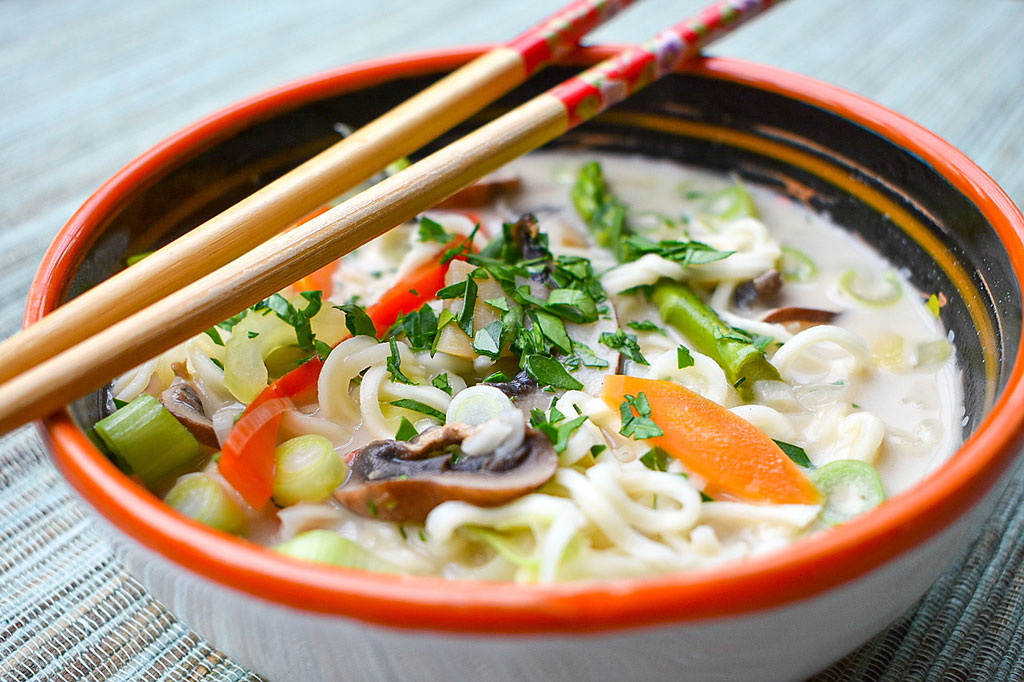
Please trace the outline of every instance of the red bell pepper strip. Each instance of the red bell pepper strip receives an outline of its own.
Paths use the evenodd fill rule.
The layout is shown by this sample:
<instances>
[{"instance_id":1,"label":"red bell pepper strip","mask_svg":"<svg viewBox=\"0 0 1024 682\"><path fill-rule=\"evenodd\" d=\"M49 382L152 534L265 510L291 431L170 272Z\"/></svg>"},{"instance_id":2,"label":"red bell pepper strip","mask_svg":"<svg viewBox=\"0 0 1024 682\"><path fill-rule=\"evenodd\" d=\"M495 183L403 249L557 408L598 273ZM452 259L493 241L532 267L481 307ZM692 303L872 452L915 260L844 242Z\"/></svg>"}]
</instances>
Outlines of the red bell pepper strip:
<instances>
[{"instance_id":1,"label":"red bell pepper strip","mask_svg":"<svg viewBox=\"0 0 1024 682\"><path fill-rule=\"evenodd\" d=\"M222 449L218 465L219 472L242 496L249 505L256 509L263 507L270 499L273 488L275 468L274 454L278 428L284 412L293 408L293 403L286 398L273 398L265 401L255 409L245 414L234 427Z\"/></svg>"}]
</instances>

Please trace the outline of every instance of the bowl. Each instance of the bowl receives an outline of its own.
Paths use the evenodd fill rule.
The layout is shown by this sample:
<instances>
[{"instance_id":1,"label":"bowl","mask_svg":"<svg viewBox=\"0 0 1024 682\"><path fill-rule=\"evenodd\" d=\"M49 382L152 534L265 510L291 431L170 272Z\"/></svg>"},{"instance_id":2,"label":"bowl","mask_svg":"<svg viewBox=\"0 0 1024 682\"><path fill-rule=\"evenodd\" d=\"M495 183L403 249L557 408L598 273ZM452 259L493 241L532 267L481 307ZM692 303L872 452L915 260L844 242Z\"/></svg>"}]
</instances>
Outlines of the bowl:
<instances>
[{"instance_id":1,"label":"bowl","mask_svg":"<svg viewBox=\"0 0 1024 682\"><path fill-rule=\"evenodd\" d=\"M840 89L766 66L711 57L693 62L551 146L631 151L740 174L746 181L767 185L833 217L902 267L919 290L947 293L941 319L952 332L965 386L964 445L943 468L863 517L779 551L708 570L643 578L536 585L459 582L368 573L293 561L182 517L120 472L90 442L82 430L97 418L95 397L83 399L41 423L57 466L97 517L128 569L172 612L223 651L269 679L620 679L783 680L804 678L855 648L912 605L976 535L1019 459L1024 403L1020 357L1024 217L991 179L951 145L891 111ZM467 48L405 56L347 67L277 88L207 117L152 148L105 183L68 222L47 253L29 293L27 324L117 270L127 255L157 246L215 214L336 140L335 123L359 126L481 51ZM616 51L595 46L549 69L478 117L477 124Z\"/></svg>"}]
</instances>

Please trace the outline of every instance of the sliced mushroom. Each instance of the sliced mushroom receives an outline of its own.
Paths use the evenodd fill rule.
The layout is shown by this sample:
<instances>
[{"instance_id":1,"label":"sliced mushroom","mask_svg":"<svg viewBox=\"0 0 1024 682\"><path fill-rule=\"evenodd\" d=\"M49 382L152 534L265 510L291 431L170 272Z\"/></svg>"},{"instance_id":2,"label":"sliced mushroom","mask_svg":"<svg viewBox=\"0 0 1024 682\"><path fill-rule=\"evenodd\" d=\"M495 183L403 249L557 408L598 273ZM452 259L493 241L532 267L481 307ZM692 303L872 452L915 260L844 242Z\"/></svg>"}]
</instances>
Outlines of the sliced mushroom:
<instances>
[{"instance_id":1,"label":"sliced mushroom","mask_svg":"<svg viewBox=\"0 0 1024 682\"><path fill-rule=\"evenodd\" d=\"M505 395L514 400L532 392L539 390L538 384L524 369L514 376L511 380L504 382L495 382L488 384L502 391Z\"/></svg>"},{"instance_id":2,"label":"sliced mushroom","mask_svg":"<svg viewBox=\"0 0 1024 682\"><path fill-rule=\"evenodd\" d=\"M451 424L428 431L408 442L393 440L375 441L356 451L350 462L351 478L334 491L334 498L347 508L360 515L398 523L422 523L430 511L443 502L457 500L484 507L501 505L536 489L552 477L558 466L558 459L549 440L532 429L520 427L522 438L518 443L501 441L489 453L477 454L479 442L473 444L474 454L464 454L461 445L476 434L486 436L483 430L495 428L491 421L479 426ZM509 411L519 420L518 413Z\"/></svg>"},{"instance_id":3,"label":"sliced mushroom","mask_svg":"<svg viewBox=\"0 0 1024 682\"><path fill-rule=\"evenodd\" d=\"M748 281L740 283L735 289L734 300L736 305L743 308L749 308L759 300L769 300L777 295L783 286L783 279L777 270L771 269Z\"/></svg>"},{"instance_id":4,"label":"sliced mushroom","mask_svg":"<svg viewBox=\"0 0 1024 682\"><path fill-rule=\"evenodd\" d=\"M811 308L788 306L773 310L762 317L762 322L775 323L803 323L809 326L816 324L829 324L838 316L840 312Z\"/></svg>"},{"instance_id":5,"label":"sliced mushroom","mask_svg":"<svg viewBox=\"0 0 1024 682\"><path fill-rule=\"evenodd\" d=\"M190 385L179 379L161 394L160 401L196 438L199 442L213 448L220 448L212 420L203 412L203 406L199 397Z\"/></svg>"},{"instance_id":6,"label":"sliced mushroom","mask_svg":"<svg viewBox=\"0 0 1024 682\"><path fill-rule=\"evenodd\" d=\"M102 419L114 413L117 409L114 399L112 384L106 384L97 394L97 406L99 418Z\"/></svg>"}]
</instances>

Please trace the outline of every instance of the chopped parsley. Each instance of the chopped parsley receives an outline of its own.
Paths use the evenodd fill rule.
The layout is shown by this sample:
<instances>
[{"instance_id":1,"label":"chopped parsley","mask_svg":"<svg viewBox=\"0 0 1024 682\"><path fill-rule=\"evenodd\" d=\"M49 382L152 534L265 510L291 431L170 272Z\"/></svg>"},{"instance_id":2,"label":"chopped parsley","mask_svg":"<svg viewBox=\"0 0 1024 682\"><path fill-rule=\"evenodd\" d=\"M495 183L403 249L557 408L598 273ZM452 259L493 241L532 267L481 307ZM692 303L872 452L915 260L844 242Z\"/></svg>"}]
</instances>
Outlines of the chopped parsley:
<instances>
[{"instance_id":1,"label":"chopped parsley","mask_svg":"<svg viewBox=\"0 0 1024 682\"><path fill-rule=\"evenodd\" d=\"M401 358L396 340L393 336L389 341L391 353L386 362L387 371L391 374L393 381L412 385L416 383L407 377L401 370Z\"/></svg>"},{"instance_id":2,"label":"chopped parsley","mask_svg":"<svg viewBox=\"0 0 1024 682\"><path fill-rule=\"evenodd\" d=\"M524 357L523 366L528 374L542 386L549 386L569 390L578 390L584 388L583 384L570 375L560 362L556 359L543 354L532 354Z\"/></svg>"},{"instance_id":3,"label":"chopped parsley","mask_svg":"<svg viewBox=\"0 0 1024 682\"><path fill-rule=\"evenodd\" d=\"M479 354L496 360L500 356L502 341L502 333L503 327L501 321L495 321L483 329L477 330L473 337L472 345L474 350Z\"/></svg>"},{"instance_id":4,"label":"chopped parsley","mask_svg":"<svg viewBox=\"0 0 1024 682\"><path fill-rule=\"evenodd\" d=\"M652 438L664 435L663 431L654 421L651 417L651 409L647 398L644 392L640 392L636 397L628 394L624 396L625 400L620 404L620 413L622 420L621 434L636 440Z\"/></svg>"},{"instance_id":5,"label":"chopped parsley","mask_svg":"<svg viewBox=\"0 0 1024 682\"><path fill-rule=\"evenodd\" d=\"M531 412L530 425L548 437L557 453L561 453L566 449L568 440L575 431L587 420L587 416L579 416L566 422L564 416L553 406L547 415L543 410L534 408Z\"/></svg>"},{"instance_id":6,"label":"chopped parsley","mask_svg":"<svg viewBox=\"0 0 1024 682\"><path fill-rule=\"evenodd\" d=\"M346 327L353 336L365 335L375 338L377 333L374 323L367 313L365 309L354 303L350 303L334 307L345 313L345 323Z\"/></svg>"},{"instance_id":7,"label":"chopped parsley","mask_svg":"<svg viewBox=\"0 0 1024 682\"><path fill-rule=\"evenodd\" d=\"M418 230L418 234L420 241L425 242L433 241L442 244L446 244L452 240L453 236L445 231L443 227L435 221L425 216L420 219Z\"/></svg>"},{"instance_id":8,"label":"chopped parsley","mask_svg":"<svg viewBox=\"0 0 1024 682\"><path fill-rule=\"evenodd\" d=\"M212 327L208 329L203 332L210 337L216 345L221 346L225 345L220 334L216 327ZM249 338L253 338L251 335ZM252 333L250 331L250 336Z\"/></svg>"},{"instance_id":9,"label":"chopped parsley","mask_svg":"<svg viewBox=\"0 0 1024 682\"><path fill-rule=\"evenodd\" d=\"M647 331L656 332L662 335L667 336L665 329L657 325L653 322L649 320L639 321L634 320L629 322L627 326L632 329L638 331Z\"/></svg>"},{"instance_id":10,"label":"chopped parsley","mask_svg":"<svg viewBox=\"0 0 1024 682\"><path fill-rule=\"evenodd\" d=\"M415 427L404 415L401 419L400 425L395 434L395 440L404 441L408 441L416 437L418 433Z\"/></svg>"},{"instance_id":11,"label":"chopped parsley","mask_svg":"<svg viewBox=\"0 0 1024 682\"><path fill-rule=\"evenodd\" d=\"M600 343L614 350L618 351L635 362L642 365L649 365L649 363L643 355L640 350L636 335L628 334L623 329L618 329L615 333L606 332L602 332L600 339Z\"/></svg>"},{"instance_id":12,"label":"chopped parsley","mask_svg":"<svg viewBox=\"0 0 1024 682\"><path fill-rule=\"evenodd\" d=\"M434 377L431 381L431 385L445 392L450 396L454 392L450 384L448 374L445 372Z\"/></svg>"},{"instance_id":13,"label":"chopped parsley","mask_svg":"<svg viewBox=\"0 0 1024 682\"><path fill-rule=\"evenodd\" d=\"M430 348L438 331L438 319L433 310L428 304L424 304L419 310L410 312L400 317L386 334L384 338L399 338L404 336L410 347L415 350L423 350Z\"/></svg>"},{"instance_id":14,"label":"chopped parsley","mask_svg":"<svg viewBox=\"0 0 1024 682\"><path fill-rule=\"evenodd\" d=\"M640 461L649 469L654 471L665 472L668 470L668 464L671 458L665 450L659 447L656 447L649 450L647 453L640 457Z\"/></svg>"},{"instance_id":15,"label":"chopped parsley","mask_svg":"<svg viewBox=\"0 0 1024 682\"><path fill-rule=\"evenodd\" d=\"M677 366L680 370L694 365L695 363L693 356L685 346L681 345L677 348Z\"/></svg>"},{"instance_id":16,"label":"chopped parsley","mask_svg":"<svg viewBox=\"0 0 1024 682\"><path fill-rule=\"evenodd\" d=\"M812 468L813 465L803 448L789 443L773 439L782 451L795 463L799 466L805 468Z\"/></svg>"},{"instance_id":17,"label":"chopped parsley","mask_svg":"<svg viewBox=\"0 0 1024 682\"><path fill-rule=\"evenodd\" d=\"M445 414L435 408L413 399L400 399L389 402L389 404L395 406L424 414L438 420L441 424L445 424Z\"/></svg>"}]
</instances>

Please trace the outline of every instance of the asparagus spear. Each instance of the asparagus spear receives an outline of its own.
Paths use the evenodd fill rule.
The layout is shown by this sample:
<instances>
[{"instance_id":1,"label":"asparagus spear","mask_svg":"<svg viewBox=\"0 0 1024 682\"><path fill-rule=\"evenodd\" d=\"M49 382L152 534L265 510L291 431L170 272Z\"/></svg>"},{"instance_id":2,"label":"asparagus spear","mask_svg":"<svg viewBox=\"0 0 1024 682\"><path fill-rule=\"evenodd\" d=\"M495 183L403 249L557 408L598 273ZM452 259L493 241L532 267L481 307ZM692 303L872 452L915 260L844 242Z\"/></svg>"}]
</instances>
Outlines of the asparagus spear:
<instances>
[{"instance_id":1,"label":"asparagus spear","mask_svg":"<svg viewBox=\"0 0 1024 682\"><path fill-rule=\"evenodd\" d=\"M729 379L745 399L751 398L753 382L760 380L780 380L779 372L768 361L763 351L726 323L685 283L662 279L653 286L651 296L665 322L672 325L687 337L699 351L712 358L722 367ZM609 191L599 162L590 162L582 167L572 190L572 199L577 210L599 243L613 251L621 263L636 257L629 249L629 238L636 236L626 223L626 205ZM753 207L749 201L744 204Z\"/></svg>"}]
</instances>

